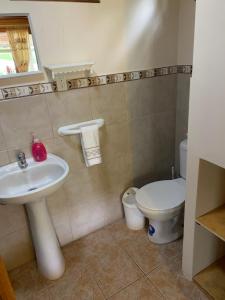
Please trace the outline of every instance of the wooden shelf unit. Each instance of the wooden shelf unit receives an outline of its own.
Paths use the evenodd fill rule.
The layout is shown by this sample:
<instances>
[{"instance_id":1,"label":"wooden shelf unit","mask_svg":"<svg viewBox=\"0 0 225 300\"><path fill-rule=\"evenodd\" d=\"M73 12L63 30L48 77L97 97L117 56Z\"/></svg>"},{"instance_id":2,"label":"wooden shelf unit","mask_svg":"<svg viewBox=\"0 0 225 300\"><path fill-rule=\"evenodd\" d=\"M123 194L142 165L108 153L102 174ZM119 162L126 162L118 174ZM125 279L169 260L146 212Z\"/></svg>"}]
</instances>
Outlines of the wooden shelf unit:
<instances>
[{"instance_id":1,"label":"wooden shelf unit","mask_svg":"<svg viewBox=\"0 0 225 300\"><path fill-rule=\"evenodd\" d=\"M225 300L225 257L223 257L196 275L195 275L193 279L199 286L211 299L218 300ZM216 236L220 239L225 242L225 204L213 210L206 214L196 218L196 223L198 224Z\"/></svg>"},{"instance_id":2,"label":"wooden shelf unit","mask_svg":"<svg viewBox=\"0 0 225 300\"><path fill-rule=\"evenodd\" d=\"M211 299L218 300L224 300L225 298L225 257L223 257L223 258L214 263L196 275L195 275L193 279L197 284Z\"/></svg>"},{"instance_id":3,"label":"wooden shelf unit","mask_svg":"<svg viewBox=\"0 0 225 300\"><path fill-rule=\"evenodd\" d=\"M225 241L225 205L222 206L204 215L199 217L196 219L196 223L197 223L215 235L222 240Z\"/></svg>"}]
</instances>

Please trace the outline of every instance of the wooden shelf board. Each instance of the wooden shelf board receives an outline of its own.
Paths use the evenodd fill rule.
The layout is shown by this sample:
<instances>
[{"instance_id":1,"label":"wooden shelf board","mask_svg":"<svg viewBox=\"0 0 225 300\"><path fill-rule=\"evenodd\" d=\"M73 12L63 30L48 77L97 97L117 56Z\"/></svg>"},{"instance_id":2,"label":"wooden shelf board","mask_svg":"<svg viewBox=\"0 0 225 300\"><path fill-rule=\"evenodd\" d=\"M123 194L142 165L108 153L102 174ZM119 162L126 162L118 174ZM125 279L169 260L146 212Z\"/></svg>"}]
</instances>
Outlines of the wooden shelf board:
<instances>
[{"instance_id":1,"label":"wooden shelf board","mask_svg":"<svg viewBox=\"0 0 225 300\"><path fill-rule=\"evenodd\" d=\"M196 221L197 223L212 233L216 235L216 236L224 241L225 241L225 205L222 206L204 215L197 218Z\"/></svg>"},{"instance_id":2,"label":"wooden shelf board","mask_svg":"<svg viewBox=\"0 0 225 300\"><path fill-rule=\"evenodd\" d=\"M224 300L225 298L225 257L223 257L223 258L214 263L193 277L194 280L206 294L210 296L210 298L217 300Z\"/></svg>"}]
</instances>

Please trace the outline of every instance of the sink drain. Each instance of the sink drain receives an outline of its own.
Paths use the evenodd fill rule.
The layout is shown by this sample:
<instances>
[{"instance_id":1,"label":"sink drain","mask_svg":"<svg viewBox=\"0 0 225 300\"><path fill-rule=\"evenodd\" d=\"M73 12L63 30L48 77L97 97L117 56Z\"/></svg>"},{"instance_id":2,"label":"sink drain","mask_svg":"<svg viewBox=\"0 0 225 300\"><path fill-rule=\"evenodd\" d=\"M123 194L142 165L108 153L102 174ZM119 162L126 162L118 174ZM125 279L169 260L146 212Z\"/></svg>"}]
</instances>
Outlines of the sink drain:
<instances>
[{"instance_id":1,"label":"sink drain","mask_svg":"<svg viewBox=\"0 0 225 300\"><path fill-rule=\"evenodd\" d=\"M37 189L37 187L34 187L27 190L29 191L27 192L32 191Z\"/></svg>"}]
</instances>

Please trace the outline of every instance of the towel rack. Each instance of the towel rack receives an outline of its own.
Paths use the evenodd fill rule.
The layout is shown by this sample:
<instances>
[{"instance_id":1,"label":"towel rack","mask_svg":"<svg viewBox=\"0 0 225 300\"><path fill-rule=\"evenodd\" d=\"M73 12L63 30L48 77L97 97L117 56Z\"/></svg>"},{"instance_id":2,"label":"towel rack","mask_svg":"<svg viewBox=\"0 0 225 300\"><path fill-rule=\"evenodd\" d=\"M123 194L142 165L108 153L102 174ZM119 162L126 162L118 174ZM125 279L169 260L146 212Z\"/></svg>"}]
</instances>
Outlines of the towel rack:
<instances>
[{"instance_id":1,"label":"towel rack","mask_svg":"<svg viewBox=\"0 0 225 300\"><path fill-rule=\"evenodd\" d=\"M58 129L58 133L60 136L71 135L80 134L81 132L81 128L84 127L88 126L97 125L98 127L99 128L103 126L104 124L104 119L95 119L97 120L93 120L79 123L75 124L73 124L61 127Z\"/></svg>"}]
</instances>

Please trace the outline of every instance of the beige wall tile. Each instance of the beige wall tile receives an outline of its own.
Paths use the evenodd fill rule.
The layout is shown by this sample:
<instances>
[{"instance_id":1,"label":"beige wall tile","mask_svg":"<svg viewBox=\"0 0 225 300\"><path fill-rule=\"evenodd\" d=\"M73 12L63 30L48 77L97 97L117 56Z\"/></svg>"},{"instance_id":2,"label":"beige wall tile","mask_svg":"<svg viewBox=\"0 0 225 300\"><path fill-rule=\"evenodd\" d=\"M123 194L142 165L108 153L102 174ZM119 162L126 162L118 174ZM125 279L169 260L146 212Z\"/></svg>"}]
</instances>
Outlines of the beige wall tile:
<instances>
[{"instance_id":1,"label":"beige wall tile","mask_svg":"<svg viewBox=\"0 0 225 300\"><path fill-rule=\"evenodd\" d=\"M0 164L5 164L8 160L15 161L15 151L20 147L26 153L27 157L31 156L30 147L30 131L34 131L41 138L49 153L55 154L68 161L70 172L63 187L48 198L49 209L61 245L68 243L120 218L123 214L121 199L123 192L130 186L140 186L153 180L166 178L170 177L170 168L174 161L175 121L174 90L176 86L176 78L172 76L142 80L93 88L75 90L58 93L12 100L0 104L1 114L1 121L4 135L7 139L8 152L0 151ZM83 157L79 136L65 137L59 137L57 133L58 127L63 125L85 121L102 116L107 123L99 130L103 160L103 164L86 169ZM22 231L26 223L23 207L0 207L0 245L4 245L4 251L9 253L7 260L11 256L10 268L18 264L11 249L13 235L19 225ZM30 258L28 242L29 238L21 252L22 261ZM14 244L16 251L20 244L15 239ZM1 151L1 130L0 132L0 149Z\"/></svg>"},{"instance_id":2,"label":"beige wall tile","mask_svg":"<svg viewBox=\"0 0 225 300\"><path fill-rule=\"evenodd\" d=\"M91 194L86 196L86 198L78 198L76 203L69 208L71 226L73 234L74 239L80 238L88 233L92 232L122 217L122 207L120 195L110 194L106 196L102 197L97 194Z\"/></svg>"},{"instance_id":3,"label":"beige wall tile","mask_svg":"<svg viewBox=\"0 0 225 300\"><path fill-rule=\"evenodd\" d=\"M105 222L106 225L114 222L122 218L124 215L122 204L122 195L120 195L114 194L116 195L112 195L109 197L107 202L105 202L105 210L104 214Z\"/></svg>"},{"instance_id":4,"label":"beige wall tile","mask_svg":"<svg viewBox=\"0 0 225 300\"><path fill-rule=\"evenodd\" d=\"M67 216L67 219L62 223L64 224L56 225L55 224L56 233L59 240L61 246L62 246L66 245L74 240L72 232L70 222L70 220Z\"/></svg>"},{"instance_id":5,"label":"beige wall tile","mask_svg":"<svg viewBox=\"0 0 225 300\"><path fill-rule=\"evenodd\" d=\"M189 75L180 76L182 74L178 75L177 84L177 95L176 116L176 132L175 153L175 160L176 172L178 176L179 174L180 163L179 160L179 145L182 140L183 140L187 137L188 129L189 104L190 79Z\"/></svg>"},{"instance_id":6,"label":"beige wall tile","mask_svg":"<svg viewBox=\"0 0 225 300\"><path fill-rule=\"evenodd\" d=\"M64 149L63 150L61 146L57 146L61 144L60 143L61 139L59 137L58 139L54 138L50 137L52 138L45 139L41 139L41 141L45 146L48 153L50 153L57 154L59 151L60 148L62 153ZM27 158L33 157L32 156L32 147L31 142L30 144L20 147L20 151L21 149L25 154ZM16 155L17 157L18 148L16 148L8 150L8 153L10 162L14 162L17 160ZM60 156L60 153L58 155Z\"/></svg>"},{"instance_id":7,"label":"beige wall tile","mask_svg":"<svg viewBox=\"0 0 225 300\"><path fill-rule=\"evenodd\" d=\"M130 124L131 124L131 132L132 154L133 178L134 178L135 184L139 187L146 183L151 181L154 173L155 167L155 155L154 146L155 148L154 133L155 129L154 124L154 115L150 114L142 118L132 120Z\"/></svg>"},{"instance_id":8,"label":"beige wall tile","mask_svg":"<svg viewBox=\"0 0 225 300\"><path fill-rule=\"evenodd\" d=\"M174 112L165 112L159 113L154 115L155 132L155 136L154 141L155 145L154 149L155 153L155 167L156 165L155 172L159 179L167 179L171 178L171 166L174 165L175 159L175 134L176 118Z\"/></svg>"},{"instance_id":9,"label":"beige wall tile","mask_svg":"<svg viewBox=\"0 0 225 300\"><path fill-rule=\"evenodd\" d=\"M80 89L57 93L48 94L45 96L46 98L50 113L50 116L54 131L55 137L59 137L57 131L59 127L71 124L87 121L92 119L91 105L88 88L84 89Z\"/></svg>"},{"instance_id":10,"label":"beige wall tile","mask_svg":"<svg viewBox=\"0 0 225 300\"><path fill-rule=\"evenodd\" d=\"M98 174L98 170L90 172L89 171L89 170L84 169L77 174L70 177L65 184L65 188L67 195L69 205L73 205L76 204L81 201L85 203L86 199L105 196L106 187L104 185L102 181L100 181L100 185L98 185L99 179L101 178L95 178L93 174L95 173ZM99 168L100 167L96 166L95 169Z\"/></svg>"},{"instance_id":11,"label":"beige wall tile","mask_svg":"<svg viewBox=\"0 0 225 300\"><path fill-rule=\"evenodd\" d=\"M123 122L128 119L127 100L126 102L125 83L120 83L118 84L113 84L109 85L90 88L89 90L91 102L91 106L94 119L103 118L107 125L119 122Z\"/></svg>"},{"instance_id":12,"label":"beige wall tile","mask_svg":"<svg viewBox=\"0 0 225 300\"><path fill-rule=\"evenodd\" d=\"M0 166L1 166L5 165L9 163L9 156L7 151L0 151Z\"/></svg>"},{"instance_id":13,"label":"beige wall tile","mask_svg":"<svg viewBox=\"0 0 225 300\"><path fill-rule=\"evenodd\" d=\"M156 81L155 88L155 95L156 95L154 103L154 112L156 113L174 111L176 110L176 103L177 83L177 75L172 75L165 77L166 76L159 77L158 76Z\"/></svg>"},{"instance_id":14,"label":"beige wall tile","mask_svg":"<svg viewBox=\"0 0 225 300\"><path fill-rule=\"evenodd\" d=\"M71 206L69 211L70 213L70 217L72 228L73 229L77 227L75 226L76 224L79 228L81 224L98 222L99 219L104 219L105 204L104 206L105 200L102 198L96 197L96 195L91 196L93 197L88 197L84 199L79 199L75 205Z\"/></svg>"},{"instance_id":15,"label":"beige wall tile","mask_svg":"<svg viewBox=\"0 0 225 300\"><path fill-rule=\"evenodd\" d=\"M101 217L99 218L93 222L92 223L88 221L88 223L84 223L77 227L74 227L75 224L73 223L72 229L73 233L73 239L76 240L89 234L92 232L96 232L95 231L100 229L104 226L106 225L105 220L105 218L101 218Z\"/></svg>"},{"instance_id":16,"label":"beige wall tile","mask_svg":"<svg viewBox=\"0 0 225 300\"><path fill-rule=\"evenodd\" d=\"M80 202L84 202L86 198L87 199L96 196L94 192L95 188L94 183L92 179L94 179L94 177L90 174L89 169L83 169L85 170L80 170L75 174L70 175L68 179L66 181L64 185L65 190L67 199L68 199L68 206L72 206ZM100 186L98 189L98 194L99 198L103 193L104 195L104 188L102 191ZM94 167L98 169L98 166ZM92 173L93 175L93 170Z\"/></svg>"},{"instance_id":17,"label":"beige wall tile","mask_svg":"<svg viewBox=\"0 0 225 300\"><path fill-rule=\"evenodd\" d=\"M31 138L32 131L39 139L44 139L52 137L52 130L47 107L44 95L38 96L26 97L22 99L18 99L2 102L0 104L1 114L1 118L0 123L2 127L2 130L6 140L6 144L8 149L15 148L19 148L30 144L32 139Z\"/></svg>"},{"instance_id":18,"label":"beige wall tile","mask_svg":"<svg viewBox=\"0 0 225 300\"><path fill-rule=\"evenodd\" d=\"M6 148L6 143L5 138L2 131L1 126L0 128L0 151L5 150L6 150L7 146ZM1 112L0 114L0 119L1 117Z\"/></svg>"},{"instance_id":19,"label":"beige wall tile","mask_svg":"<svg viewBox=\"0 0 225 300\"><path fill-rule=\"evenodd\" d=\"M147 79L128 82L126 84L127 102L128 106L129 118L132 119L138 119L149 114L152 114L154 111L154 103L157 98L155 86L156 81L157 83L157 78L153 78L151 79Z\"/></svg>"},{"instance_id":20,"label":"beige wall tile","mask_svg":"<svg viewBox=\"0 0 225 300\"><path fill-rule=\"evenodd\" d=\"M80 202L84 202L90 199L94 199L103 198L107 199L108 195L115 193L119 196L122 192L132 184L132 173L131 164L129 156L121 156L116 157L114 161L90 168L86 168L82 170L80 170L75 174L70 175L64 185L69 205L73 206Z\"/></svg>"},{"instance_id":21,"label":"beige wall tile","mask_svg":"<svg viewBox=\"0 0 225 300\"><path fill-rule=\"evenodd\" d=\"M102 149L103 157L106 161L110 160L113 161L115 156L122 155L128 155L132 150L130 142L130 126L129 122L125 122L121 123L118 123L103 127L102 132Z\"/></svg>"},{"instance_id":22,"label":"beige wall tile","mask_svg":"<svg viewBox=\"0 0 225 300\"><path fill-rule=\"evenodd\" d=\"M82 169L86 168L81 147L80 137L81 136L77 135L76 136L72 136L58 137L51 140L48 140L44 141L47 149L49 153L52 153L61 157L66 160L69 165L70 169L70 174L77 174L80 169Z\"/></svg>"},{"instance_id":23,"label":"beige wall tile","mask_svg":"<svg viewBox=\"0 0 225 300\"><path fill-rule=\"evenodd\" d=\"M27 227L26 227L22 229L14 232L6 236L0 240L0 254L3 258L3 259L6 264L8 270L10 270L19 266L20 266L34 258L34 253L30 236L30 234Z\"/></svg>"},{"instance_id":24,"label":"beige wall tile","mask_svg":"<svg viewBox=\"0 0 225 300\"><path fill-rule=\"evenodd\" d=\"M100 228L121 218L123 214L121 201L120 196L108 195L107 202L105 198L103 199L90 199L89 201L85 200L85 204L79 204L70 208L70 221L74 239L80 238L81 237Z\"/></svg>"},{"instance_id":25,"label":"beige wall tile","mask_svg":"<svg viewBox=\"0 0 225 300\"><path fill-rule=\"evenodd\" d=\"M162 112L175 111L176 107L177 80L177 79L177 75L166 76L147 79L128 82L126 84L127 103L128 107L129 115L130 119L138 119L150 114Z\"/></svg>"},{"instance_id":26,"label":"beige wall tile","mask_svg":"<svg viewBox=\"0 0 225 300\"><path fill-rule=\"evenodd\" d=\"M132 144L133 166L133 175L135 184L139 187L151 181L162 179L169 179L171 174L171 166L174 165L175 137L175 125L176 121L174 112L164 112L160 113L156 113L137 119L131 121L131 140Z\"/></svg>"},{"instance_id":27,"label":"beige wall tile","mask_svg":"<svg viewBox=\"0 0 225 300\"><path fill-rule=\"evenodd\" d=\"M8 150L8 154L10 162L10 163L13 162L17 161L17 156L18 150L23 151L25 154L26 158L30 158L32 156L31 151L31 143L30 145L26 145L10 150Z\"/></svg>"},{"instance_id":28,"label":"beige wall tile","mask_svg":"<svg viewBox=\"0 0 225 300\"><path fill-rule=\"evenodd\" d=\"M59 214L67 208L67 200L65 192L62 186L61 188L56 191L56 192L52 194L47 197L47 202L49 210L52 216L58 215Z\"/></svg>"},{"instance_id":29,"label":"beige wall tile","mask_svg":"<svg viewBox=\"0 0 225 300\"><path fill-rule=\"evenodd\" d=\"M27 226L27 220L24 208L22 205L0 205L0 240L3 239L4 241L5 236L15 232Z\"/></svg>"},{"instance_id":30,"label":"beige wall tile","mask_svg":"<svg viewBox=\"0 0 225 300\"><path fill-rule=\"evenodd\" d=\"M113 193L121 193L132 184L133 180L132 165L132 159L131 155L127 154L128 155L124 154L117 157L112 161L111 160L108 164L107 161L104 167L105 167L105 184L108 188L108 191L110 191Z\"/></svg>"},{"instance_id":31,"label":"beige wall tile","mask_svg":"<svg viewBox=\"0 0 225 300\"><path fill-rule=\"evenodd\" d=\"M190 81L190 75L178 74L177 77L177 104L176 109L179 110L183 110L188 111L189 109L189 99Z\"/></svg>"},{"instance_id":32,"label":"beige wall tile","mask_svg":"<svg viewBox=\"0 0 225 300\"><path fill-rule=\"evenodd\" d=\"M48 195L47 201L50 214L61 246L65 245L73 240L72 232L70 222L69 215L69 211L67 199L65 191L63 187L60 188L60 189L53 194L49 196Z\"/></svg>"}]
</instances>

